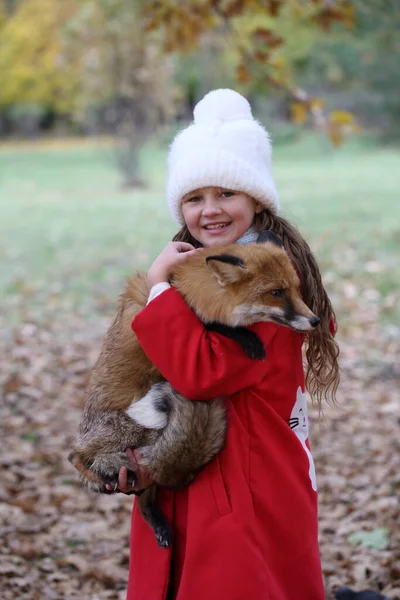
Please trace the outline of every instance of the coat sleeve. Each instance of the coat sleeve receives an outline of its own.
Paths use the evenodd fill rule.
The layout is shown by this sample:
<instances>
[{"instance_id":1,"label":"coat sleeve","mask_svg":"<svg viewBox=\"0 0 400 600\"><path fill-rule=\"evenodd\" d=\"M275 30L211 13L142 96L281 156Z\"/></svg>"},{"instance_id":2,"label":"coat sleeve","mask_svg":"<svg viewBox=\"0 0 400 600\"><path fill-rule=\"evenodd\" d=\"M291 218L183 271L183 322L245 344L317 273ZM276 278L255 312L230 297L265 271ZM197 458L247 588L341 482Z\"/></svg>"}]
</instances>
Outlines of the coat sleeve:
<instances>
[{"instance_id":1,"label":"coat sleeve","mask_svg":"<svg viewBox=\"0 0 400 600\"><path fill-rule=\"evenodd\" d=\"M202 323L176 290L172 288L165 291L149 303L133 320L132 328L147 356L173 388L186 397L195 400L210 400L218 396L231 395L243 389L256 384L262 379L266 372L268 356L268 348L266 348L267 359L263 361L248 358L235 341L215 332L207 331ZM279 327L272 323L259 323L249 328L258 334L266 347Z\"/></svg>"}]
</instances>

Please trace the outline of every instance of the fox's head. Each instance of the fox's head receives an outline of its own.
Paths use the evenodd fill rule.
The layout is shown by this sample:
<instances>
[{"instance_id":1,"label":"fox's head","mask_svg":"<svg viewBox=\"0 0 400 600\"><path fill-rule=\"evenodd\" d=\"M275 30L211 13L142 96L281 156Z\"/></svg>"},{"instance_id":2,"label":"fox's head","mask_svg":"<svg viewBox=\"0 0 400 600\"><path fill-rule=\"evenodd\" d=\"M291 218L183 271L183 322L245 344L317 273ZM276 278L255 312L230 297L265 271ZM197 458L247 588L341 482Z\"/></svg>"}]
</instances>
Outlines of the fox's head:
<instances>
[{"instance_id":1,"label":"fox's head","mask_svg":"<svg viewBox=\"0 0 400 600\"><path fill-rule=\"evenodd\" d=\"M265 231L263 243L243 245L233 244L218 248L204 248L195 253L175 269L173 279L174 285L203 322L217 322L231 326L246 326L262 321L271 321L301 332L308 332L315 328L320 320L306 305L301 298L299 278L286 252L275 234Z\"/></svg>"}]
</instances>

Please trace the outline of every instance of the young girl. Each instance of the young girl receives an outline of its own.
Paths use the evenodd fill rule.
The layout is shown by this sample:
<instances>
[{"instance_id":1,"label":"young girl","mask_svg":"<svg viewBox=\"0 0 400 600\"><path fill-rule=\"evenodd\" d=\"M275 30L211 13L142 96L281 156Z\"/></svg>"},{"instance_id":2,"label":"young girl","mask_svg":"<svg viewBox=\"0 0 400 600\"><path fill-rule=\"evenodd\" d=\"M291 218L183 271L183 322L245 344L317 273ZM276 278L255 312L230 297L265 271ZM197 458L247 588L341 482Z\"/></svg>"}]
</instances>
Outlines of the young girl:
<instances>
[{"instance_id":1,"label":"young girl","mask_svg":"<svg viewBox=\"0 0 400 600\"><path fill-rule=\"evenodd\" d=\"M318 545L316 479L308 442L308 426L305 387L319 403L326 396L334 397L338 382L337 347L331 331L334 315L315 260L308 246L299 233L278 214L279 202L271 172L271 146L267 132L253 119L250 106L244 98L232 90L216 90L208 94L195 108L193 124L179 134L172 144L169 157L168 203L172 215L183 226L147 272L151 291L148 304L134 319L132 327L149 358L177 391L190 399L206 401L218 396L225 396L228 410L228 428L226 445L217 458L204 468L190 486L180 491L159 490L157 503L173 528L173 552L159 548L151 530L134 506L131 539L131 559L127 600L324 600L324 594ZM266 361L250 360L236 343L217 333L208 331L168 282L171 267L202 246L256 242L259 233L265 229L274 230L288 252L301 280L303 300L321 320L319 327L304 340L304 335L272 323L259 323L252 327L265 344ZM306 341L307 373L304 379L301 347ZM121 469L119 486L122 491L128 491L125 472ZM140 468L141 486L149 483Z\"/></svg>"}]
</instances>

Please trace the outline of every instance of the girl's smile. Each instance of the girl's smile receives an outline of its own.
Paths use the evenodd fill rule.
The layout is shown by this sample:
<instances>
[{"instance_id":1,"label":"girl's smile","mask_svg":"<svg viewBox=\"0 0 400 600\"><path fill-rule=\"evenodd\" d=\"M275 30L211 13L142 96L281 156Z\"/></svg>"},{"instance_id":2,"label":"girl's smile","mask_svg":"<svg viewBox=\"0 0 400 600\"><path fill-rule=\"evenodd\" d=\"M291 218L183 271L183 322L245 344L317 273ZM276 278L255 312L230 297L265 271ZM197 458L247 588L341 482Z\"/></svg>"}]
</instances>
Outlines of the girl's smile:
<instances>
[{"instance_id":1,"label":"girl's smile","mask_svg":"<svg viewBox=\"0 0 400 600\"><path fill-rule=\"evenodd\" d=\"M182 203L182 213L187 226L192 236L204 246L227 244L237 241L252 225L255 214L260 212L265 207L243 192L237 192L212 186L200 188L184 196Z\"/></svg>"},{"instance_id":2,"label":"girl's smile","mask_svg":"<svg viewBox=\"0 0 400 600\"><path fill-rule=\"evenodd\" d=\"M214 235L218 235L232 223L230 222L217 222L215 223L209 223L205 225L204 224L204 229L207 229L206 230Z\"/></svg>"}]
</instances>

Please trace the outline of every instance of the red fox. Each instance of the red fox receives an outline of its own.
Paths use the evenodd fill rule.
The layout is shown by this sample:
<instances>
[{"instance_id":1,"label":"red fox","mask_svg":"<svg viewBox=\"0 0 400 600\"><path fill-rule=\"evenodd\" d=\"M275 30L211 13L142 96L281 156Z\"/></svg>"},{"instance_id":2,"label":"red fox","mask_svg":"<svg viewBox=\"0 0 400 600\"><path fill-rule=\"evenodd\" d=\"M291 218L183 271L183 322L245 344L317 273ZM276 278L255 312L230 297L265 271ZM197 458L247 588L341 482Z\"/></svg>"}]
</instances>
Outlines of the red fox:
<instances>
[{"instance_id":1,"label":"red fox","mask_svg":"<svg viewBox=\"0 0 400 600\"><path fill-rule=\"evenodd\" d=\"M128 479L134 486L136 474L129 468L126 448L139 449L155 483L137 499L143 516L153 529L160 547L168 547L172 543L169 528L155 502L155 486L180 487L190 483L199 470L212 460L225 444L226 416L223 399L216 399L210 402L189 401L173 390L147 358L130 326L133 318L146 304L149 292L145 274L138 274L130 280L120 299L118 312L104 339L100 355L92 371L85 397L85 406L74 449L68 458L80 474L80 478L94 491L107 493L105 483L117 486L119 469L123 466L128 467ZM260 321L272 321L301 332L310 331L318 325L319 319L301 300L299 278L279 240L272 232L263 232L263 243L245 245L233 244L218 248L204 248L189 257L173 270L171 282L206 326L236 340L251 358L264 359L264 349L258 337L245 327Z\"/></svg>"}]
</instances>

